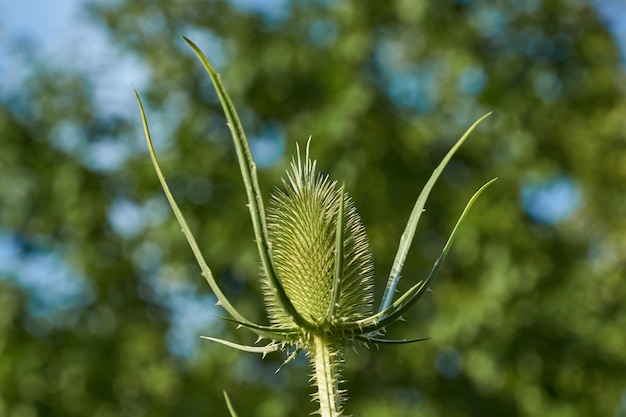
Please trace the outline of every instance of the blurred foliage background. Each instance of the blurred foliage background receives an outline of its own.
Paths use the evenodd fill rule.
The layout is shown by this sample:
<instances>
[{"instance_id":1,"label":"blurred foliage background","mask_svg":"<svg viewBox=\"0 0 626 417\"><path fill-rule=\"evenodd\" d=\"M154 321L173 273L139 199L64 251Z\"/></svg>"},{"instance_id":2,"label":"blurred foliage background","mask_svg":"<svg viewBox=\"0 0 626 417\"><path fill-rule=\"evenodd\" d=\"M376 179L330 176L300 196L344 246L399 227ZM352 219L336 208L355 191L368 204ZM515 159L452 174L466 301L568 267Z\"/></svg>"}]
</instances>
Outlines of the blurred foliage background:
<instances>
[{"instance_id":1,"label":"blurred foliage background","mask_svg":"<svg viewBox=\"0 0 626 417\"><path fill-rule=\"evenodd\" d=\"M618 44L595 6L583 0L387 1L116 0L86 3L84 19L102 28L115 49L108 67L116 66L116 56L132 57L163 169L213 271L237 306L257 322L265 320L258 280L258 261L238 168L224 118L208 78L178 35L186 35L201 47L218 68L248 131L266 198L283 175L296 144L312 136L312 152L321 170L344 182L363 218L375 255L380 297L404 225L419 191L442 156L475 118L494 110L457 155L430 198L400 285L403 289L426 275L468 198L484 181L500 177L475 205L437 281L404 322L389 329L390 337L433 337L420 344L349 351L346 360L347 414L365 416L626 416L626 78ZM274 375L284 357L246 354L198 339L200 334L249 343L254 336L224 321L163 196L145 149L131 86L127 85L127 107L120 107L98 80L119 84L99 66L79 70L90 59L71 54L65 65L33 60L16 88L0 91L0 416L226 416L222 390L227 390L242 417L304 416L317 409L309 402L308 367L303 357ZM82 39L73 39L67 50L89 50Z\"/></svg>"}]
</instances>

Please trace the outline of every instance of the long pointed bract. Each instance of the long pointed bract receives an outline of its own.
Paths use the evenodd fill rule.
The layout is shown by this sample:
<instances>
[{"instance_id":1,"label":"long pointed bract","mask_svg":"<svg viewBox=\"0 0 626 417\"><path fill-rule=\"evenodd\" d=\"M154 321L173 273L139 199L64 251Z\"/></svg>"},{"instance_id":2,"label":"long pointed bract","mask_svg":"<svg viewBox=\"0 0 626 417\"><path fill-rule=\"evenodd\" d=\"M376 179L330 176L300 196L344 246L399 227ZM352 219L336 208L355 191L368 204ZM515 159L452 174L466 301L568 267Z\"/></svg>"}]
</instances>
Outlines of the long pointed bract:
<instances>
[{"instance_id":1,"label":"long pointed bract","mask_svg":"<svg viewBox=\"0 0 626 417\"><path fill-rule=\"evenodd\" d=\"M421 215L424 210L425 203L435 183L454 154L469 136L479 123L489 116L490 112L479 119L472 125L449 151L434 171L421 192L411 213L409 220L401 237L399 247L391 269L389 277L379 310L380 313L391 305L404 263L409 249L412 243L416 228Z\"/></svg>"},{"instance_id":2,"label":"long pointed bract","mask_svg":"<svg viewBox=\"0 0 626 417\"><path fill-rule=\"evenodd\" d=\"M241 123L235 108L220 79L219 75L199 48L191 41L183 36L184 40L191 48L199 59L212 80L225 114L235 147L243 180L246 190L253 227L262 265L271 287L282 307L289 316L301 327L308 329L314 329L314 325L302 317L297 311L287 296L279 280L271 255L271 247L268 235L264 207L256 173L256 167Z\"/></svg>"},{"instance_id":3,"label":"long pointed bract","mask_svg":"<svg viewBox=\"0 0 626 417\"><path fill-rule=\"evenodd\" d=\"M232 318L226 317L221 318L225 320L237 324L238 328L243 327L250 329L260 337L271 340L282 341L290 341L297 340L300 336L300 332L298 328L290 329L281 328L279 329L272 326L263 326L248 322L242 322Z\"/></svg>"},{"instance_id":4,"label":"long pointed bract","mask_svg":"<svg viewBox=\"0 0 626 417\"><path fill-rule=\"evenodd\" d=\"M263 346L253 346L243 345L221 339L205 336L200 336L201 338L222 344L229 347L237 349L243 351L254 353L260 353L264 356L268 353L277 351L281 349L280 344L275 343L271 343L267 345Z\"/></svg>"},{"instance_id":5,"label":"long pointed bract","mask_svg":"<svg viewBox=\"0 0 626 417\"><path fill-rule=\"evenodd\" d=\"M236 413L228 395L226 391L223 391L223 393L227 406L228 409L231 416L232 417L238 417L237 413Z\"/></svg>"},{"instance_id":6,"label":"long pointed bract","mask_svg":"<svg viewBox=\"0 0 626 417\"><path fill-rule=\"evenodd\" d=\"M399 340L385 339L373 337L363 336L357 336L354 338L365 343L382 344L408 344L413 343L430 340L431 339L427 337L421 338L403 339Z\"/></svg>"},{"instance_id":7,"label":"long pointed bract","mask_svg":"<svg viewBox=\"0 0 626 417\"><path fill-rule=\"evenodd\" d=\"M339 195L339 205L337 219L336 231L335 264L335 269L333 281L331 300L325 322L330 324L334 319L339 303L344 269L344 225L345 221L344 204L344 187L341 187Z\"/></svg>"},{"instance_id":8,"label":"long pointed bract","mask_svg":"<svg viewBox=\"0 0 626 417\"><path fill-rule=\"evenodd\" d=\"M153 146L143 105L141 100L136 90L135 91L136 97L141 115L146 140L153 165L165 194L168 201L174 213L201 269L203 275L217 298L220 305L235 319L239 322L248 324L258 335L263 335L256 331L254 327L262 327L248 320L244 317L235 309L221 290L214 278L212 273L205 260L194 237L189 228L184 217L171 193L164 176L159 166Z\"/></svg>"},{"instance_id":9,"label":"long pointed bract","mask_svg":"<svg viewBox=\"0 0 626 417\"><path fill-rule=\"evenodd\" d=\"M435 262L431 271L425 280L415 285L387 308L375 315L352 324L353 327L357 328L362 332L371 332L380 330L400 317L426 292L439 270L452 245L458 231L460 225L464 220L473 204L481 193L497 179L493 179L481 187L469 200L451 233L441 253Z\"/></svg>"}]
</instances>

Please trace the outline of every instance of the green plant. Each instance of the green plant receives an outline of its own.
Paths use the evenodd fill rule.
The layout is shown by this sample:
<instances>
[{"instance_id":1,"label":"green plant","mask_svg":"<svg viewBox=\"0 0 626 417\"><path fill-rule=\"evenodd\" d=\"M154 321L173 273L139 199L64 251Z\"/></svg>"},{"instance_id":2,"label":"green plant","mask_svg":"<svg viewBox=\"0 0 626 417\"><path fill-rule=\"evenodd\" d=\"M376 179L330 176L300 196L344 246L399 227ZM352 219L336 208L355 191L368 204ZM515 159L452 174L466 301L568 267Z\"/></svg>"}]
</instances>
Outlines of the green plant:
<instances>
[{"instance_id":1,"label":"green plant","mask_svg":"<svg viewBox=\"0 0 626 417\"><path fill-rule=\"evenodd\" d=\"M316 163L310 157L308 142L303 159L299 149L284 182L285 190L274 193L267 218L257 179L255 165L238 115L216 72L205 56L195 44L183 37L199 59L211 78L226 116L235 147L244 184L263 272L261 282L270 325L255 324L242 316L220 289L167 185L156 158L142 102L136 92L147 142L154 167L169 202L206 279L221 305L231 316L230 320L256 333L260 339L270 340L265 346L248 346L210 337L205 338L244 351L265 354L275 351L288 351L287 364L301 349L306 352L312 365L321 417L333 417L342 415L343 392L339 387L343 348L354 343L389 344L418 342L426 339L389 340L382 337L387 326L398 320L427 290L449 250L460 224L479 195L493 180L481 187L468 202L429 275L394 300L397 284L420 217L431 189L452 156L486 115L474 123L448 153L433 173L418 197L400 242L380 307L374 313L373 284L373 259L363 225L351 199L342 186L316 172ZM230 412L235 415L230 400L225 396Z\"/></svg>"}]
</instances>

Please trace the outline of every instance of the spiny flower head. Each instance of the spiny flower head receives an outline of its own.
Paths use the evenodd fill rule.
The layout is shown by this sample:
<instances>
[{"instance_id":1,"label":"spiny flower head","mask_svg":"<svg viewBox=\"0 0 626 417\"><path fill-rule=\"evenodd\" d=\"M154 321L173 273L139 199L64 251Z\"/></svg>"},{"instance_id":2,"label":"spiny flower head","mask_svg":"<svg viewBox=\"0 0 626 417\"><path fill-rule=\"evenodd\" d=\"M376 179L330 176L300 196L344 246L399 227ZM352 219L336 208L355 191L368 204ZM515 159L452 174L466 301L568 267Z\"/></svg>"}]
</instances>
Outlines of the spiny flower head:
<instances>
[{"instance_id":1,"label":"spiny flower head","mask_svg":"<svg viewBox=\"0 0 626 417\"><path fill-rule=\"evenodd\" d=\"M280 281L298 313L321 328L331 330L333 323L362 319L372 314L373 306L373 284L374 274L373 259L363 224L349 195L328 177L316 172L316 162L310 159L308 144L303 162L298 148L297 157L291 162L291 171L283 181L284 189L277 189L273 194L268 213L268 226L273 258ZM292 320L279 305L272 292L270 283L264 278L265 298L272 324L283 327L291 327ZM332 309L334 276L338 267L342 268L340 295L333 317L327 317ZM337 227L342 227L343 258L339 260L343 265L337 266ZM344 218L340 220L340 208L343 203Z\"/></svg>"}]
</instances>

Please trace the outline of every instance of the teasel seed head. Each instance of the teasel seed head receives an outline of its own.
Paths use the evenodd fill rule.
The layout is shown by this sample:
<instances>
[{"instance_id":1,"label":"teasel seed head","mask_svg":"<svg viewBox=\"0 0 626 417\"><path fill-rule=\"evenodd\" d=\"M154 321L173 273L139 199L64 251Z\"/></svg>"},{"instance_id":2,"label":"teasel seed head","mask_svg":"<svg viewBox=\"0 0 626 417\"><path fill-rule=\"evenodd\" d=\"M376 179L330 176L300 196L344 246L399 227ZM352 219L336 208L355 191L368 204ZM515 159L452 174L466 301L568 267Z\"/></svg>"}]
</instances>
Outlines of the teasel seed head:
<instances>
[{"instance_id":1,"label":"teasel seed head","mask_svg":"<svg viewBox=\"0 0 626 417\"><path fill-rule=\"evenodd\" d=\"M309 144L303 161L299 148L283 183L285 189L275 190L268 208L268 230L272 248L272 254L278 275L287 295L300 315L324 331L333 333L333 323L358 320L373 314L373 283L374 275L373 258L363 225L352 200L346 192L327 176L316 173L316 162L309 158ZM338 300L333 317L328 317L332 296L336 266L337 234L341 199L343 199L343 261ZM266 281L264 294L270 319L276 326L293 327L291 320L279 305Z\"/></svg>"}]
</instances>

